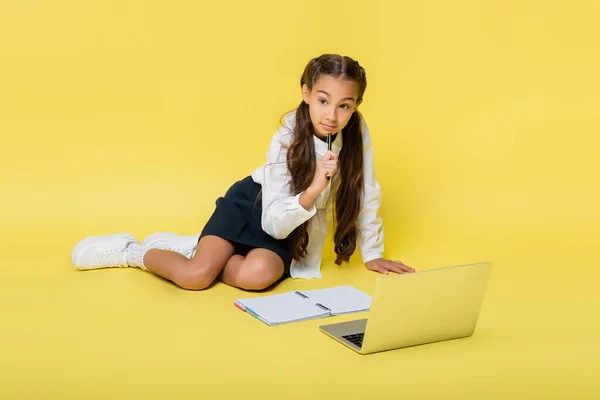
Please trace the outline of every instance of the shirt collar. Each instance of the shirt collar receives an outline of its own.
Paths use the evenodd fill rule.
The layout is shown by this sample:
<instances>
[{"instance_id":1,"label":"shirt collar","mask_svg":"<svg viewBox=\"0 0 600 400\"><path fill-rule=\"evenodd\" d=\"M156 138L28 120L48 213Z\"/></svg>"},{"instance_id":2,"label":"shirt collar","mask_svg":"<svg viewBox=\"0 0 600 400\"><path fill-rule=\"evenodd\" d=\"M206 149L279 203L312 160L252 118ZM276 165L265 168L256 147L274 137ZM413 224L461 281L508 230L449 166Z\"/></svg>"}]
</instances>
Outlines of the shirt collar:
<instances>
[{"instance_id":1,"label":"shirt collar","mask_svg":"<svg viewBox=\"0 0 600 400\"><path fill-rule=\"evenodd\" d=\"M315 134L313 137L316 153L322 157L327 151L327 143L318 138ZM343 132L340 130L332 144L332 152L339 156L342 147L343 137Z\"/></svg>"}]
</instances>

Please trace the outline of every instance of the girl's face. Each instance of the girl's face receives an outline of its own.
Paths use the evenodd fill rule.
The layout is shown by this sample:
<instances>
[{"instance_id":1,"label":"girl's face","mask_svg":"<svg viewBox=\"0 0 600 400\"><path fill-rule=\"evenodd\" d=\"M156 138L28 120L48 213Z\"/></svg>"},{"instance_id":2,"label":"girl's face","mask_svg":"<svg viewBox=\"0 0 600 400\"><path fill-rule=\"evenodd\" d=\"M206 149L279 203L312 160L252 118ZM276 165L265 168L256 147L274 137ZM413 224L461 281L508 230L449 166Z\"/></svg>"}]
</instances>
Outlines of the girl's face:
<instances>
[{"instance_id":1,"label":"girl's face","mask_svg":"<svg viewBox=\"0 0 600 400\"><path fill-rule=\"evenodd\" d=\"M321 138L326 138L329 133L333 134L343 129L352 115L356 110L358 106L357 99L359 87L356 82L345 80L341 78L328 75L322 75L313 86L310 91L305 83L302 88L303 99L309 106L310 117L316 134Z\"/></svg>"}]
</instances>

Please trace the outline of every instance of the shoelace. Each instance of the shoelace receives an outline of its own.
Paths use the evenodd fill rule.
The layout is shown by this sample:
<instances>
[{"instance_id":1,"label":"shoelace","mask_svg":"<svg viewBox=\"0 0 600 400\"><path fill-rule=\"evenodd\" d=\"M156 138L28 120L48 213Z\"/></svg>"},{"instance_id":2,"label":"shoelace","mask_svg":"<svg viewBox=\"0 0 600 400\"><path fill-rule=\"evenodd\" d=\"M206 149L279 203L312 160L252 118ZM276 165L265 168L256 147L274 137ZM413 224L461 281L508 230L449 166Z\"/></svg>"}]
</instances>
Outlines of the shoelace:
<instances>
[{"instance_id":1,"label":"shoelace","mask_svg":"<svg viewBox=\"0 0 600 400\"><path fill-rule=\"evenodd\" d=\"M116 253L117 253L121 250L109 249L102 249L98 251L102 254L108 255Z\"/></svg>"},{"instance_id":2,"label":"shoelace","mask_svg":"<svg viewBox=\"0 0 600 400\"><path fill-rule=\"evenodd\" d=\"M111 255L123 251L123 249L119 246L110 246L112 247L104 248L100 249L99 252L100 254L105 255Z\"/></svg>"},{"instance_id":3,"label":"shoelace","mask_svg":"<svg viewBox=\"0 0 600 400\"><path fill-rule=\"evenodd\" d=\"M110 248L104 248L99 250L100 253L108 255L116 253L121 252L123 249L116 247L112 247Z\"/></svg>"}]
</instances>

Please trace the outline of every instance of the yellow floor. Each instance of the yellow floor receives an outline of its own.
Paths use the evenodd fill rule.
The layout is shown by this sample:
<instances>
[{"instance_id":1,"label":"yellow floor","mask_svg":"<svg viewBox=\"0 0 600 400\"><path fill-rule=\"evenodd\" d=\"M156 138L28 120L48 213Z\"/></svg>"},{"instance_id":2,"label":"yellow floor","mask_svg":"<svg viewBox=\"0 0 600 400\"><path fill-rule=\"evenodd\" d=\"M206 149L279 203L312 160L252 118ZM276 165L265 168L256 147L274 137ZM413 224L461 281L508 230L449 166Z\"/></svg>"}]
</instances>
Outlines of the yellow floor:
<instances>
[{"instance_id":1,"label":"yellow floor","mask_svg":"<svg viewBox=\"0 0 600 400\"><path fill-rule=\"evenodd\" d=\"M0 399L418 399L600 399L600 174L600 59L598 49L600 9L597 1L382 1L176 1L118 2L57 0L50 2L3 1L0 10ZM140 238L155 231L198 232L229 185L261 165L280 116L301 102L299 80L307 61L325 51L350 55L366 67L368 84L362 109L370 129L380 185L387 257L400 259L419 270L489 260L495 264L474 337L365 356L358 355L317 331L322 319L269 328L233 306L233 300L246 293L218 284L204 292L188 292L141 270L74 271L68 259L73 246L84 236L128 231ZM370 294L377 275L366 271L355 256L351 267L336 268L329 241L321 280L284 282L274 292L350 284ZM329 322L358 318L365 314L332 318Z\"/></svg>"},{"instance_id":2,"label":"yellow floor","mask_svg":"<svg viewBox=\"0 0 600 400\"><path fill-rule=\"evenodd\" d=\"M525 399L538 398L593 399L600 395L597 383L599 353L598 296L594 294L597 277L584 274L585 266L571 265L566 272L556 275L519 274L514 271L535 267L533 259L497 259L474 337L365 356L355 354L317 331L322 319L269 328L231 305L235 298L247 294L219 283L203 293L186 291L138 269L103 270L84 272L72 270L68 262L71 245L80 238L76 228L54 235L44 226L14 233L13 242L4 237L0 287L0 302L2 309L0 399L49 398L292 398L378 398ZM350 284L371 294L375 276L356 263L342 272L328 262L323 281L285 281L273 292ZM328 322L352 319L358 315L331 318Z\"/></svg>"}]
</instances>

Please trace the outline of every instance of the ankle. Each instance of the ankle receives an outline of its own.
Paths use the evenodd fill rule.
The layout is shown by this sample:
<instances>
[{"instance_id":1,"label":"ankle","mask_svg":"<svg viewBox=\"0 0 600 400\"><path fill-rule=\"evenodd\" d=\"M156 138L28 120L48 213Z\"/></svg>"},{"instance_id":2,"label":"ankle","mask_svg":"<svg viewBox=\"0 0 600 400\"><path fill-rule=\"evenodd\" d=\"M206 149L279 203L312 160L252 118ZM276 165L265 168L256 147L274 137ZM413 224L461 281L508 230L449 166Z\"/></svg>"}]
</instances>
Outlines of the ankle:
<instances>
[{"instance_id":1,"label":"ankle","mask_svg":"<svg viewBox=\"0 0 600 400\"><path fill-rule=\"evenodd\" d=\"M142 269L148 271L144 263L144 258L145 254L148 250L143 247L140 243L132 243L127 246L126 251L126 259L128 266L133 267L137 267Z\"/></svg>"}]
</instances>

